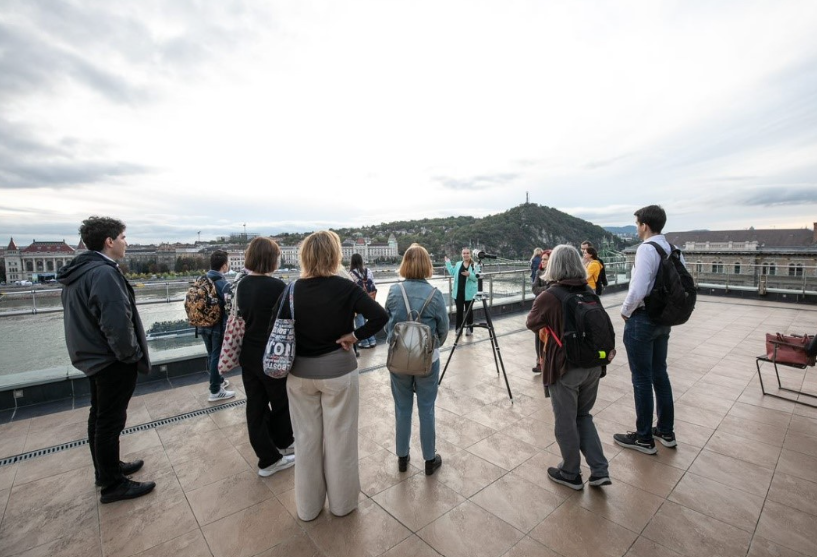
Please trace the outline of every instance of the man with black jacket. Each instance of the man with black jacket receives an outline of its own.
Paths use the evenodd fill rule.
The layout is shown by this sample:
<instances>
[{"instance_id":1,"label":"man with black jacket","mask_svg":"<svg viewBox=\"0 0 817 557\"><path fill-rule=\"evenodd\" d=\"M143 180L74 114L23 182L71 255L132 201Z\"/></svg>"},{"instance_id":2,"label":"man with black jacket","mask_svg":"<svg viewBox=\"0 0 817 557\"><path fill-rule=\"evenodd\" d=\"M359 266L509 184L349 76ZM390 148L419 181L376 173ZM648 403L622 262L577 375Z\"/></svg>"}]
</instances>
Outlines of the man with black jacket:
<instances>
[{"instance_id":1,"label":"man with black jacket","mask_svg":"<svg viewBox=\"0 0 817 557\"><path fill-rule=\"evenodd\" d=\"M79 232L89 251L80 254L58 272L58 281L63 284L62 298L66 344L73 365L85 373L90 380L91 402L88 424L88 439L96 474L96 484L102 488L100 501L104 503L139 497L153 490L156 483L131 481L127 476L136 472L143 466L143 461L121 462L119 458L119 437L126 423L128 404L134 391L138 372L147 373L151 370L144 329L137 311L133 289L123 275L116 261L123 259L126 252L125 225L117 219L93 216L82 222Z\"/></svg>"}]
</instances>

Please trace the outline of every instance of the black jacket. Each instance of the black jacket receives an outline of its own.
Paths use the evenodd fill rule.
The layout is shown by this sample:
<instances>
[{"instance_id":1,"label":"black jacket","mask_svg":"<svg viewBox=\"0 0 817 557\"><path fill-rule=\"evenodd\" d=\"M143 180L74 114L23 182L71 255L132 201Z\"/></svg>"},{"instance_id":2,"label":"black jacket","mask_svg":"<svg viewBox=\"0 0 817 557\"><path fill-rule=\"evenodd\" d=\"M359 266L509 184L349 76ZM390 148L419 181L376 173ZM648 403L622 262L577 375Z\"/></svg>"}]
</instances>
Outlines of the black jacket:
<instances>
[{"instance_id":1,"label":"black jacket","mask_svg":"<svg viewBox=\"0 0 817 557\"><path fill-rule=\"evenodd\" d=\"M134 291L114 263L96 252L89 251L79 255L58 271L57 280L63 284L62 299L64 318L65 338L72 364L90 376L116 362L137 363L138 372L147 373L151 370L145 333L136 308Z\"/></svg>"}]
</instances>

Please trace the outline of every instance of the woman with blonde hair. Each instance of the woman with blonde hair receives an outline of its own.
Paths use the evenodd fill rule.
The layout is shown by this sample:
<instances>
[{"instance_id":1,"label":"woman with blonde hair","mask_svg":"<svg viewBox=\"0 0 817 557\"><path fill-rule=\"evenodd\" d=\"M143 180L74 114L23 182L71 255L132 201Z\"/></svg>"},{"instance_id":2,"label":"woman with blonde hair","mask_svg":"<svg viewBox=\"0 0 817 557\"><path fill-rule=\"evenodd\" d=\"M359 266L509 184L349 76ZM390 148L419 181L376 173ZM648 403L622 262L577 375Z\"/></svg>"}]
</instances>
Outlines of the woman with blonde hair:
<instances>
[{"instance_id":1,"label":"woman with blonde hair","mask_svg":"<svg viewBox=\"0 0 817 557\"><path fill-rule=\"evenodd\" d=\"M296 355L294 363L286 382L297 453L295 472L295 497L298 515L301 520L310 521L318 517L328 497L330 513L342 517L357 508L360 488L358 457L358 426L359 392L357 361L351 349L358 340L372 336L386 324L388 317L385 310L353 282L336 274L341 262L341 241L333 231L318 231L308 236L303 242L299 251L301 276L293 285ZM368 319L364 325L353 330L353 319L356 312ZM289 319L288 301L279 300L278 304L285 303L281 316Z\"/></svg>"},{"instance_id":2,"label":"woman with blonde hair","mask_svg":"<svg viewBox=\"0 0 817 557\"><path fill-rule=\"evenodd\" d=\"M415 318L421 310L420 322L429 326L435 342L431 373L425 377L412 376L390 373L391 387L395 405L396 435L396 448L399 472L404 472L408 470L412 412L416 393L420 430L420 438L426 475L431 475L442 465L442 458L436 453L435 412L440 363L439 348L445 342L449 329L448 311L442 293L427 282L433 272L431 259L426 249L415 243L406 250L398 274L406 280L391 287L386 302L386 309L390 318L386 327L387 337L390 340L396 324ZM406 298L412 312L410 316L406 306ZM424 310L425 300L430 300Z\"/></svg>"},{"instance_id":3,"label":"woman with blonde hair","mask_svg":"<svg viewBox=\"0 0 817 557\"><path fill-rule=\"evenodd\" d=\"M543 250L542 248L537 247L534 251L532 257L530 261L530 268L531 272L530 277L532 283L536 283L539 273Z\"/></svg>"}]
</instances>

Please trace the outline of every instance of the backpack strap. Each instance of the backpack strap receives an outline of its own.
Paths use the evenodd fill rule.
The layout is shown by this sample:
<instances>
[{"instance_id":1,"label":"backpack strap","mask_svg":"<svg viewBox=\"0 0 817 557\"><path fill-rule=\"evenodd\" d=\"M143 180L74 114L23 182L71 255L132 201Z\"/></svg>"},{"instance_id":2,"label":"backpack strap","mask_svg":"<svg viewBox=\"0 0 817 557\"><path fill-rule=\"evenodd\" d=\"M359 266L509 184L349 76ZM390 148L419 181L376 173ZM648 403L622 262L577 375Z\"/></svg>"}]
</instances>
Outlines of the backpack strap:
<instances>
[{"instance_id":1,"label":"backpack strap","mask_svg":"<svg viewBox=\"0 0 817 557\"><path fill-rule=\"evenodd\" d=\"M668 258L667 254L663 248L657 243L653 241L645 242L645 243L652 246L653 246L657 253L658 253L662 260ZM675 249L671 244L669 244L671 251Z\"/></svg>"},{"instance_id":2,"label":"backpack strap","mask_svg":"<svg viewBox=\"0 0 817 557\"><path fill-rule=\"evenodd\" d=\"M416 320L411 317L412 310L411 310L407 295L402 282L399 282L398 285L401 291L406 309L407 313L408 319L414 321L419 321L422 314L431 301L436 290L433 286L429 295L426 299L421 309L417 315Z\"/></svg>"},{"instance_id":3,"label":"backpack strap","mask_svg":"<svg viewBox=\"0 0 817 557\"><path fill-rule=\"evenodd\" d=\"M294 320L294 286L297 281L297 279L288 284L282 296L288 297L289 303L290 315L290 319ZM283 299L279 306L278 311L276 315L276 320L280 318L282 310L285 304Z\"/></svg>"}]
</instances>

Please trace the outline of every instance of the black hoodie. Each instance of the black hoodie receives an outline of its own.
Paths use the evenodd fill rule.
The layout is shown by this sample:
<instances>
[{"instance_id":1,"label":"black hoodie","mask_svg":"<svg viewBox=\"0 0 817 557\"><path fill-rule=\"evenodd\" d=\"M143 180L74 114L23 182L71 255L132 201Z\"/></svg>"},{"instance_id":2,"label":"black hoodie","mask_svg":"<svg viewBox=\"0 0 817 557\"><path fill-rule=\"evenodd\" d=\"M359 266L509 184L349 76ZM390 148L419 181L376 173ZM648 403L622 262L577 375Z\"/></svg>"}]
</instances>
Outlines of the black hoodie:
<instances>
[{"instance_id":1,"label":"black hoodie","mask_svg":"<svg viewBox=\"0 0 817 557\"><path fill-rule=\"evenodd\" d=\"M133 289L114 263L97 252L89 251L79 255L58 271L57 280L64 285L62 296L64 315L65 338L72 364L90 376L116 362L137 363L137 370L145 374L151 370L144 330L137 311Z\"/></svg>"}]
</instances>

